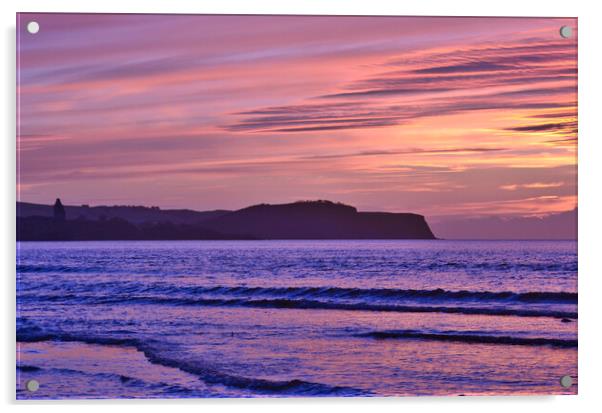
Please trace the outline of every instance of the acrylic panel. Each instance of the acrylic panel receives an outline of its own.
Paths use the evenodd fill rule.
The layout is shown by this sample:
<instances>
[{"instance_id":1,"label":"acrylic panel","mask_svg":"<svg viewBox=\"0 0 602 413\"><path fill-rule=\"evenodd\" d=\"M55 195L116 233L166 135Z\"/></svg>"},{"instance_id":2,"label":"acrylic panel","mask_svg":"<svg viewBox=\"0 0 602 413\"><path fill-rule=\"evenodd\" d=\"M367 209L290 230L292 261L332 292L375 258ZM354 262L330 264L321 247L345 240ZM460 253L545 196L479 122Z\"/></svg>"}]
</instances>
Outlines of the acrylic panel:
<instances>
[{"instance_id":1,"label":"acrylic panel","mask_svg":"<svg viewBox=\"0 0 602 413\"><path fill-rule=\"evenodd\" d=\"M577 18L71 14L17 14L17 240L16 399L410 396L423 395L531 395L577 394Z\"/></svg>"}]
</instances>

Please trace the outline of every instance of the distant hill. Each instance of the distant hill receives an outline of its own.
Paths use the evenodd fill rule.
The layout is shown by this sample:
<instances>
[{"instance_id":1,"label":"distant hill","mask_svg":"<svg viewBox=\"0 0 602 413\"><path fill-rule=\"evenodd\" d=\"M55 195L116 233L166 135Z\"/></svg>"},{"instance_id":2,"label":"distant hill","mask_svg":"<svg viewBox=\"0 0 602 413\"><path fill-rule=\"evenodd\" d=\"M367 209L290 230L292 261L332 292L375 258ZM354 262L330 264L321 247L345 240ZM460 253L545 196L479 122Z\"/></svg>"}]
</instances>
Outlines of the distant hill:
<instances>
[{"instance_id":1,"label":"distant hill","mask_svg":"<svg viewBox=\"0 0 602 413\"><path fill-rule=\"evenodd\" d=\"M18 202L17 207L17 236L19 240L154 239L436 239L423 216L409 213L358 212L354 207L328 201L306 201L279 205L260 204L236 211L221 210L201 212L189 210L171 210L134 206L65 206L66 220L61 222L53 219L53 206Z\"/></svg>"},{"instance_id":2,"label":"distant hill","mask_svg":"<svg viewBox=\"0 0 602 413\"><path fill-rule=\"evenodd\" d=\"M511 239L518 240L541 239L551 240L560 239L577 239L577 208L573 210L541 217L489 217L466 219L450 219L433 221L432 226L440 238L449 239Z\"/></svg>"},{"instance_id":3,"label":"distant hill","mask_svg":"<svg viewBox=\"0 0 602 413\"><path fill-rule=\"evenodd\" d=\"M136 224L150 222L170 222L176 224L187 224L191 225L198 224L206 220L218 217L229 212L224 210L205 211L201 212L192 210L184 209L163 210L156 207L132 206L87 206L65 206L66 216L71 220L77 219L94 220L117 218ZM47 205L22 202L17 202L16 209L17 217L29 217L33 216L44 217L53 217L53 205Z\"/></svg>"},{"instance_id":4,"label":"distant hill","mask_svg":"<svg viewBox=\"0 0 602 413\"><path fill-rule=\"evenodd\" d=\"M202 223L205 227L222 232L243 234L262 239L431 239L435 238L423 216L409 213L359 212L353 207L328 201L310 201L276 205L263 204L249 207L220 216Z\"/></svg>"}]
</instances>

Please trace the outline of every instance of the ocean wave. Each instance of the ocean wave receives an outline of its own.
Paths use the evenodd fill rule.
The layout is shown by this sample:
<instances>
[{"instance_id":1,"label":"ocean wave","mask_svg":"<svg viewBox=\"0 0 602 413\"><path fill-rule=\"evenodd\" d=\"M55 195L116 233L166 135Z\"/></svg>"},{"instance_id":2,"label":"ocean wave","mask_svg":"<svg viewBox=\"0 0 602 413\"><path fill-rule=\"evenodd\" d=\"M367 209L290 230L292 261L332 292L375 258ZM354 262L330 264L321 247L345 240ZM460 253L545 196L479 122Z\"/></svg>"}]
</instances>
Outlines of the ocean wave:
<instances>
[{"instance_id":1,"label":"ocean wave","mask_svg":"<svg viewBox=\"0 0 602 413\"><path fill-rule=\"evenodd\" d=\"M80 263L72 266L64 265L55 265L45 264L41 265L23 264L17 264L16 269L17 273L88 273L111 272L109 266L106 267L102 266L84 266Z\"/></svg>"},{"instance_id":2,"label":"ocean wave","mask_svg":"<svg viewBox=\"0 0 602 413\"><path fill-rule=\"evenodd\" d=\"M28 365L17 364L16 369L22 372L36 372L41 370L41 368L36 366Z\"/></svg>"},{"instance_id":3,"label":"ocean wave","mask_svg":"<svg viewBox=\"0 0 602 413\"><path fill-rule=\"evenodd\" d=\"M389 301L401 300L440 301L458 301L539 304L578 304L578 294L573 292L561 292L535 291L527 292L493 291L447 290L439 288L430 290L377 288L370 289L331 287L257 287L235 286L179 286L160 284L125 283L119 286L114 283L102 283L94 286L83 285L63 286L64 290L63 296L75 295L99 289L103 291L112 288L118 288L119 292L126 292L130 294L158 294L192 299L203 296L227 296L251 298L258 297L263 297L289 299L303 298L314 299L332 299L365 300L373 301L377 299ZM60 299L60 296L48 296L45 298Z\"/></svg>"},{"instance_id":4,"label":"ocean wave","mask_svg":"<svg viewBox=\"0 0 602 413\"><path fill-rule=\"evenodd\" d=\"M17 327L17 342L63 341L68 342L81 342L91 344L110 345L134 347L145 355L148 360L152 363L174 368L195 375L208 384L221 385L246 390L250 390L256 393L271 395L302 396L341 396L345 397L360 396L368 396L372 393L363 390L342 386L335 386L296 379L288 380L272 380L234 375L220 371L197 360L182 360L173 356L174 352L172 347L155 343L156 347L151 343L131 337L114 337L96 336L59 332L52 332L44 331L38 327L30 325Z\"/></svg>"},{"instance_id":5,"label":"ocean wave","mask_svg":"<svg viewBox=\"0 0 602 413\"><path fill-rule=\"evenodd\" d=\"M25 300L32 299L53 302L60 301L67 302L71 300L81 303L90 304L146 304L180 306L235 307L287 309L362 311L395 312L408 313L437 313L529 317L549 317L565 319L578 319L578 313L574 311L565 311L561 310L497 307L450 306L436 305L405 305L353 302L354 303L300 299L257 299L235 298L231 299L213 298L198 299L157 296L89 296L67 295L33 296L22 295L18 298Z\"/></svg>"},{"instance_id":6,"label":"ocean wave","mask_svg":"<svg viewBox=\"0 0 602 413\"><path fill-rule=\"evenodd\" d=\"M193 389L179 385L161 382L155 383L143 380L133 377L116 373L96 372L93 373L71 368L44 368L36 366L17 364L16 369L21 372L25 373L45 371L49 373L55 373L73 375L81 375L92 376L98 378L118 380L121 384L134 387L143 388L150 390L155 390L159 389L166 390L168 394L190 395L203 397L205 394L199 394Z\"/></svg>"},{"instance_id":7,"label":"ocean wave","mask_svg":"<svg viewBox=\"0 0 602 413\"><path fill-rule=\"evenodd\" d=\"M68 342L77 341L91 344L124 346L137 347L141 343L137 339L130 337L117 337L95 336L75 335L71 333L60 332L52 331L53 332L46 331L26 320L19 323L19 319L17 322L16 339L17 342L28 342L59 341Z\"/></svg>"},{"instance_id":8,"label":"ocean wave","mask_svg":"<svg viewBox=\"0 0 602 413\"><path fill-rule=\"evenodd\" d=\"M341 386L333 386L320 383L306 381L297 379L289 380L270 380L258 378L252 378L225 373L203 363L198 361L185 361L174 358L170 356L171 352L154 352L147 349L141 349L149 360L154 363L176 368L181 370L198 376L205 382L209 384L215 384L249 390L259 393L274 394L279 394L293 396L368 396L370 393L360 389Z\"/></svg>"},{"instance_id":9,"label":"ocean wave","mask_svg":"<svg viewBox=\"0 0 602 413\"><path fill-rule=\"evenodd\" d=\"M468 333L446 332L437 333L416 331L417 330L386 330L384 331L376 331L359 334L356 336L378 339L415 339L454 342L490 344L516 345L537 346L549 346L567 348L576 348L578 344L577 340L551 338L506 336L475 334Z\"/></svg>"},{"instance_id":10,"label":"ocean wave","mask_svg":"<svg viewBox=\"0 0 602 413\"><path fill-rule=\"evenodd\" d=\"M573 273L579 270L576 260L556 262L551 261L527 262L516 260L509 262L448 261L447 260L439 261L435 260L426 262L418 260L405 261L401 260L395 262L395 266L390 269L403 272L412 271L440 272L457 271L483 271L504 273L517 271L536 272L550 272ZM122 272L133 271L141 268L135 263L128 263L127 267L116 268L113 263L97 266L84 266L81 262L72 266L51 264L29 265L21 264L17 265L17 272L33 272L37 273L56 272ZM305 270L334 270L356 269L356 263L333 259L329 261L304 261L282 264L277 262L273 263L273 268L283 267L288 269L301 268ZM145 266L143 271L155 273L157 269L153 269ZM188 273L195 268L183 268L182 271ZM180 274L178 270L172 269L173 274ZM391 262L383 264L387 267Z\"/></svg>"},{"instance_id":11,"label":"ocean wave","mask_svg":"<svg viewBox=\"0 0 602 413\"><path fill-rule=\"evenodd\" d=\"M407 305L351 302L342 302L299 299L285 299L281 298L271 299L219 298L186 298L151 296L140 296L130 295L126 297L118 296L90 296L70 294L66 295L25 295L19 296L19 300L41 300L51 302L65 302L74 301L80 304L147 304L181 306L230 307L242 307L311 310L373 311L409 313L436 313L528 317L549 317L567 319L577 319L578 315L576 311L566 311L550 309L541 309L494 307L447 306L437 305Z\"/></svg>"},{"instance_id":12,"label":"ocean wave","mask_svg":"<svg viewBox=\"0 0 602 413\"><path fill-rule=\"evenodd\" d=\"M453 291L441 289L422 290L414 289L393 289L381 288L371 289L328 287L257 287L229 286L215 286L207 287L202 286L198 287L175 287L175 292L185 292L193 294L209 294L242 295L250 296L261 295L327 298L360 298L405 299L410 298L465 300L509 301L531 303L559 303L576 304L578 297L577 293L567 292L524 292L520 293L507 291L496 292L488 291L473 291L465 290Z\"/></svg>"},{"instance_id":13,"label":"ocean wave","mask_svg":"<svg viewBox=\"0 0 602 413\"><path fill-rule=\"evenodd\" d=\"M413 305L394 305L380 304L328 302L312 300L267 299L259 300L246 300L236 299L230 300L211 299L207 300L180 300L173 304L192 305L221 306L233 306L267 308L298 309L313 309L359 311L402 312L413 313L443 313L479 315L519 316L526 317L549 317L573 319L577 319L577 312L566 311L523 309L501 308L431 306Z\"/></svg>"}]
</instances>

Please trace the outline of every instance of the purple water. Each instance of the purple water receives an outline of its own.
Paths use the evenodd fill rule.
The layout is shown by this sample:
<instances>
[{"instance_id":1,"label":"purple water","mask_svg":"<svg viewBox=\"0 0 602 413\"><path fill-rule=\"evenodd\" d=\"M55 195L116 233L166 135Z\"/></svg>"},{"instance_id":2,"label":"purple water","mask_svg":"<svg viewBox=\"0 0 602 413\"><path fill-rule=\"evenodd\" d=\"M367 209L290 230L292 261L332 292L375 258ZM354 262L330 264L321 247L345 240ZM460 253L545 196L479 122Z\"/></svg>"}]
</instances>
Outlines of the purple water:
<instances>
[{"instance_id":1,"label":"purple water","mask_svg":"<svg viewBox=\"0 0 602 413\"><path fill-rule=\"evenodd\" d=\"M576 394L577 384L566 390L559 385L560 377L567 374L577 380L577 242L568 241L256 241L22 242L18 244L17 287L17 398L214 397L369 396L492 394ZM42 384L36 393L27 392L23 385L33 377Z\"/></svg>"}]
</instances>

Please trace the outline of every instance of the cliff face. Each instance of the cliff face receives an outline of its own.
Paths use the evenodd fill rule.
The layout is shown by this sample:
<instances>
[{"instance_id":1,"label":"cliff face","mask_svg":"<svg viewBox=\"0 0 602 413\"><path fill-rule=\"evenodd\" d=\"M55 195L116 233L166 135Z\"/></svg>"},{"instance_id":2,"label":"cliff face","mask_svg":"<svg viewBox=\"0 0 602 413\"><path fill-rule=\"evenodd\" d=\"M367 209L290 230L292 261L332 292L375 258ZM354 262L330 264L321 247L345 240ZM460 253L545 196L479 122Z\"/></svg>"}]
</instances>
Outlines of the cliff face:
<instances>
[{"instance_id":1,"label":"cliff face","mask_svg":"<svg viewBox=\"0 0 602 413\"><path fill-rule=\"evenodd\" d=\"M303 202L279 205L259 205L226 214L203 223L205 227L227 233L233 233L242 234L261 239L436 239L423 216L415 214L403 213L358 212L354 207L323 201L316 202Z\"/></svg>"}]
</instances>

